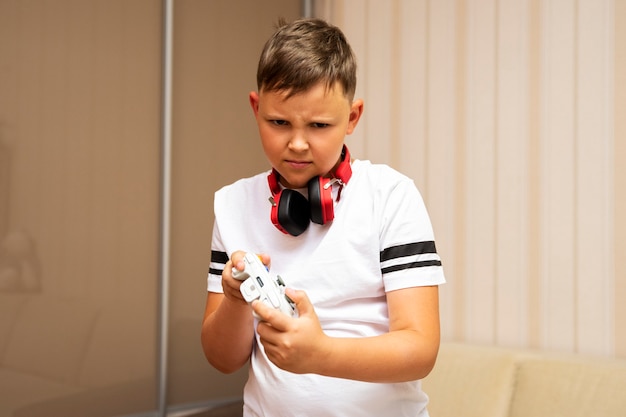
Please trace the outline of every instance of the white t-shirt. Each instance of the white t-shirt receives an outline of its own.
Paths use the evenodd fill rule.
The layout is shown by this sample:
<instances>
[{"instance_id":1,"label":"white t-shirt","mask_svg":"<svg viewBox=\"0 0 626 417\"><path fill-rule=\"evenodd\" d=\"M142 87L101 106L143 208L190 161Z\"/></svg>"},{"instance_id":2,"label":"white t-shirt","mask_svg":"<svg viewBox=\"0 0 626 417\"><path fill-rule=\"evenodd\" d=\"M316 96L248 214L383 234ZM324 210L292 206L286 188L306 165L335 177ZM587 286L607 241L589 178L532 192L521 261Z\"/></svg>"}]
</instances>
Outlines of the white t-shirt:
<instances>
[{"instance_id":1,"label":"white t-shirt","mask_svg":"<svg viewBox=\"0 0 626 417\"><path fill-rule=\"evenodd\" d=\"M211 263L208 278L208 291L222 292L221 273L230 254L238 249L271 255L271 274L280 275L288 287L305 291L314 306L324 332L333 337L364 337L388 333L388 316L385 292L397 289L444 284L445 280L439 256L436 252L431 224L422 199L412 180L387 166L358 160L352 163L353 175L335 203L333 223L325 225L310 224L304 233L296 237L282 233L270 222L270 192L267 181L268 172L238 181L219 190L215 196L215 222L213 232ZM350 417L365 416L429 416L426 410L427 396L422 392L420 381L400 383L370 383L310 374L297 375L279 369L267 359L257 336L257 341L252 353L249 379L244 390L244 416L316 416Z\"/></svg>"}]
</instances>

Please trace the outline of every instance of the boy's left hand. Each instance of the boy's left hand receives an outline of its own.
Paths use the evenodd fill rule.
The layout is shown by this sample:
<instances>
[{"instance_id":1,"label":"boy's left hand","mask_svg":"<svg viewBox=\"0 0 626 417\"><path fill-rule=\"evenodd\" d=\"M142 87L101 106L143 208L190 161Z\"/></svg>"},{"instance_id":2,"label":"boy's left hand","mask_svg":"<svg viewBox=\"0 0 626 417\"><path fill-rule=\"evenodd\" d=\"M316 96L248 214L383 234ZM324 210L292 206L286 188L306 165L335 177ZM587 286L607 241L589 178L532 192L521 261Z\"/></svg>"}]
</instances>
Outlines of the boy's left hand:
<instances>
[{"instance_id":1,"label":"boy's left hand","mask_svg":"<svg viewBox=\"0 0 626 417\"><path fill-rule=\"evenodd\" d=\"M304 291L299 291L287 288L286 293L297 306L299 318L290 317L278 310L272 308L261 302L255 301L251 306L261 320L258 325L257 329L261 342L268 357L275 365L284 370L295 373L311 373L315 371L315 364L322 360L329 339L322 329L312 304Z\"/></svg>"}]
</instances>

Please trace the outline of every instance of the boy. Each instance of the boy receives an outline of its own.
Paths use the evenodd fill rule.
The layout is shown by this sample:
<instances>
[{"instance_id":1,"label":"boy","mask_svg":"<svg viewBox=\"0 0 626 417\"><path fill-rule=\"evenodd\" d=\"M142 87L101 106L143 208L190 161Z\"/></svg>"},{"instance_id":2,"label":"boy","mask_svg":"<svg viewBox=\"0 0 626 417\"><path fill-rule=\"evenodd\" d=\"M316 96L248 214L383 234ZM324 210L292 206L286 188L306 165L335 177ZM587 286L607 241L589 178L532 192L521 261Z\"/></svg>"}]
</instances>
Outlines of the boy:
<instances>
[{"instance_id":1,"label":"boy","mask_svg":"<svg viewBox=\"0 0 626 417\"><path fill-rule=\"evenodd\" d=\"M439 347L438 285L445 282L428 215L414 182L389 167L351 159L343 141L355 128L363 111L363 100L355 100L356 66L352 51L340 29L315 18L281 25L262 51L257 74L258 92L251 92L249 99L259 130L262 146L273 170L235 183L216 192L211 264L208 279L208 296L202 331L202 345L208 361L221 372L234 372L250 361L249 379L244 390L244 416L427 416L427 396L422 392L420 382L433 368ZM285 292L298 308L298 317L291 317L258 301L249 306L238 291L241 283L232 277L232 267L242 270L244 250L256 253L290 286Z\"/></svg>"}]
</instances>

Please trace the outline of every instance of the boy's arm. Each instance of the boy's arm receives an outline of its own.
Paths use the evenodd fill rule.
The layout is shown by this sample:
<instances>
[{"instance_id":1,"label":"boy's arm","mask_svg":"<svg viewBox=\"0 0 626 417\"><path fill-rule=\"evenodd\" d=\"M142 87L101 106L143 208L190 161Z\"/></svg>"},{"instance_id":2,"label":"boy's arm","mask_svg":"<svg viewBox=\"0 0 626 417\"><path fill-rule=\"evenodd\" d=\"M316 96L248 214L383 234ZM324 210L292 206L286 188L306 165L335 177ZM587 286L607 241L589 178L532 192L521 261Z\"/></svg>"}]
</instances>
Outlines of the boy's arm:
<instances>
[{"instance_id":1,"label":"boy's arm","mask_svg":"<svg viewBox=\"0 0 626 417\"><path fill-rule=\"evenodd\" d=\"M201 340L204 353L209 363L219 371L225 373L231 373L236 371L246 364L251 354L254 335L253 318L248 305L240 306L227 299L223 294L208 292L205 314L202 325Z\"/></svg>"},{"instance_id":2,"label":"boy's arm","mask_svg":"<svg viewBox=\"0 0 626 417\"><path fill-rule=\"evenodd\" d=\"M246 364L252 351L254 336L254 320L249 306L240 294L239 289L241 282L232 278L232 263L229 261L224 269L222 276L222 285L225 293L208 292L206 305L201 334L201 340L204 353L210 364L220 371L226 373L234 372ZM233 255L234 260L240 261L243 255L239 252Z\"/></svg>"},{"instance_id":3,"label":"boy's arm","mask_svg":"<svg viewBox=\"0 0 626 417\"><path fill-rule=\"evenodd\" d=\"M278 366L294 373L314 373L329 376L372 382L400 382L420 379L428 375L435 363L440 342L438 292L438 286L401 289L387 293L390 322L390 331L383 335L364 338L332 338L323 333L311 304L303 292L290 290L289 295L296 303L301 317L293 319L256 302L253 309L268 322L259 324L258 331L268 357Z\"/></svg>"}]
</instances>

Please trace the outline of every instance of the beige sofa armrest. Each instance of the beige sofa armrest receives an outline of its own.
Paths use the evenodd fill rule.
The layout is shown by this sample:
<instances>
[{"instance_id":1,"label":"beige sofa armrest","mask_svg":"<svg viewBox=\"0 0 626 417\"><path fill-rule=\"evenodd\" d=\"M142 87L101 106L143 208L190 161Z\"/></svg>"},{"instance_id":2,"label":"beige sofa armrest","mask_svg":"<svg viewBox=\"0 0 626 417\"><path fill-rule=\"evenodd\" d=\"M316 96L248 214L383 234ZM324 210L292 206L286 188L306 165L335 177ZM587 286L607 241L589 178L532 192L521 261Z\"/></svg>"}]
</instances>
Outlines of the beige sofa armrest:
<instances>
[{"instance_id":1,"label":"beige sofa armrest","mask_svg":"<svg viewBox=\"0 0 626 417\"><path fill-rule=\"evenodd\" d=\"M436 364L431 374L423 380L423 387L430 400L428 407L430 415L437 417L504 417L508 415L510 401L513 395L515 375L516 369L522 356L518 351L501 348L478 346L463 344L446 343L442 344Z\"/></svg>"},{"instance_id":2,"label":"beige sofa armrest","mask_svg":"<svg viewBox=\"0 0 626 417\"><path fill-rule=\"evenodd\" d=\"M510 413L510 417L585 417L589 416L600 417L626 417L626 361L568 355L562 356L547 355L530 359L520 363L516 381L516 390L512 400Z\"/></svg>"}]
</instances>

